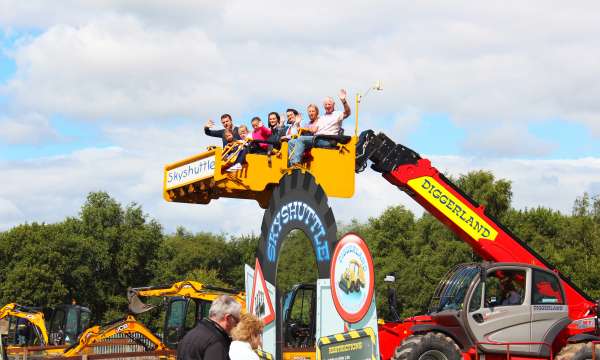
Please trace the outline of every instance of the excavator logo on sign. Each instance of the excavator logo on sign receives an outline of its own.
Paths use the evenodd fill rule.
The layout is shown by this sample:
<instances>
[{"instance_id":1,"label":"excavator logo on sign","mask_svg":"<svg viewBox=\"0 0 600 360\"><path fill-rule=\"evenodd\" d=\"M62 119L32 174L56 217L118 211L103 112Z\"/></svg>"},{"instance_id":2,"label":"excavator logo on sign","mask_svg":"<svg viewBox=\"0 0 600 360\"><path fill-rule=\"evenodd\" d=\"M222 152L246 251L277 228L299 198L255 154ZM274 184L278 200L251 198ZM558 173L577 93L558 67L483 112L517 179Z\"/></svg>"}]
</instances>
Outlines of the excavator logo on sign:
<instances>
[{"instance_id":1,"label":"excavator logo on sign","mask_svg":"<svg viewBox=\"0 0 600 360\"><path fill-rule=\"evenodd\" d=\"M273 321L275 317L275 313L268 291L259 261L256 258L255 270L252 289L251 301L249 309L250 309L251 313L255 315L263 321L265 325Z\"/></svg>"},{"instance_id":2,"label":"excavator logo on sign","mask_svg":"<svg viewBox=\"0 0 600 360\"><path fill-rule=\"evenodd\" d=\"M478 215L474 211L446 189L433 178L428 176L416 178L408 181L408 185L448 218L451 221L458 226L476 241L483 239L494 241L499 233Z\"/></svg>"}]
</instances>

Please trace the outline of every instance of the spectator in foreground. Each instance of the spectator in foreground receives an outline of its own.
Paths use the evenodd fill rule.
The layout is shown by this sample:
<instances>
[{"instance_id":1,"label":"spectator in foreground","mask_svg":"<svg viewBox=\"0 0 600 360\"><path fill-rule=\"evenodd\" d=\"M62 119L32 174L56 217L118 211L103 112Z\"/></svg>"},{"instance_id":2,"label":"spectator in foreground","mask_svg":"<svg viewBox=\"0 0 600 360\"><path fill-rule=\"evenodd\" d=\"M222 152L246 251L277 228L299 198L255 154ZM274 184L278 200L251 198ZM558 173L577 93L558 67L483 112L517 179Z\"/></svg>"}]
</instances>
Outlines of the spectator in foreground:
<instances>
[{"instance_id":1,"label":"spectator in foreground","mask_svg":"<svg viewBox=\"0 0 600 360\"><path fill-rule=\"evenodd\" d=\"M230 114L223 114L221 117L221 122L224 129L218 130L211 130L214 126L214 122L209 119L205 125L204 130L206 135L214 137L218 137L222 139L223 147L227 144L226 140L224 136L224 130L229 129L233 134L235 140L240 140L239 129L233 125L233 122Z\"/></svg>"},{"instance_id":2,"label":"spectator in foreground","mask_svg":"<svg viewBox=\"0 0 600 360\"><path fill-rule=\"evenodd\" d=\"M253 351L262 346L262 334L264 326L263 322L259 318L249 312L241 315L241 320L238 324L232 331L232 335L233 341L230 348L229 353L231 360L259 360L258 355Z\"/></svg>"},{"instance_id":3,"label":"spectator in foreground","mask_svg":"<svg viewBox=\"0 0 600 360\"><path fill-rule=\"evenodd\" d=\"M217 298L211 305L208 318L203 319L191 330L186 334L180 342L177 349L177 360L229 360L229 352L231 339L229 335L234 327L239 323L241 314L241 305L235 301L232 297L224 295Z\"/></svg>"}]
</instances>

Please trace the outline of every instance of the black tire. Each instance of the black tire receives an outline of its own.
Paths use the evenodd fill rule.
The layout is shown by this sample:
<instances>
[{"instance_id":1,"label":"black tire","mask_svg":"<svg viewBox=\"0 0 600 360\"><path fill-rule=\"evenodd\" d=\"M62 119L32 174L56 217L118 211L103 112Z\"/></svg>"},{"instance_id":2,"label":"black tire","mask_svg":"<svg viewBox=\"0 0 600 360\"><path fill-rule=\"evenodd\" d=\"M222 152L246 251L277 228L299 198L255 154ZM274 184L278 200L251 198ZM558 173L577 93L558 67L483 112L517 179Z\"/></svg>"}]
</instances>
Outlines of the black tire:
<instances>
[{"instance_id":1,"label":"black tire","mask_svg":"<svg viewBox=\"0 0 600 360\"><path fill-rule=\"evenodd\" d=\"M561 350L555 359L560 360L592 360L592 342L588 342L584 343L569 344L562 349ZM596 355L596 359L600 359L600 343L595 346Z\"/></svg>"},{"instance_id":2,"label":"black tire","mask_svg":"<svg viewBox=\"0 0 600 360\"><path fill-rule=\"evenodd\" d=\"M280 252L281 245L289 232L295 229L302 230L311 241L314 252L317 257L317 266L320 278L329 278L330 262L337 239L337 227L333 213L328 204L328 198L323 189L309 172L303 172L299 170L295 170L290 174L283 176L278 185L273 188L268 208L264 214L261 229L261 236L257 256L260 260L265 280L275 284L276 265ZM279 217L283 208L292 203L302 203L306 210L304 219L298 217L285 223L279 221L284 218ZM299 210L296 214L300 214Z\"/></svg>"},{"instance_id":3,"label":"black tire","mask_svg":"<svg viewBox=\"0 0 600 360\"><path fill-rule=\"evenodd\" d=\"M392 356L392 360L461 360L462 356L461 352L457 344L449 337L441 333L432 332L422 335L412 335L405 339Z\"/></svg>"}]
</instances>

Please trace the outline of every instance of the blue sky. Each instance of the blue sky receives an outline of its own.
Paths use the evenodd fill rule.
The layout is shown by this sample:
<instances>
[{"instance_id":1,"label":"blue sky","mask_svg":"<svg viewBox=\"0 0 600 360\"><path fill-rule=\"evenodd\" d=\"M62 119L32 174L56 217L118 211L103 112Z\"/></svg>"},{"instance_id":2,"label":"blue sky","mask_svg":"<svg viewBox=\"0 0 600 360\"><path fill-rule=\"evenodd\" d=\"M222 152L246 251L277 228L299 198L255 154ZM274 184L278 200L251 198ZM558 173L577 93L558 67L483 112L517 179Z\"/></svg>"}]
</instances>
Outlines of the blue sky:
<instances>
[{"instance_id":1,"label":"blue sky","mask_svg":"<svg viewBox=\"0 0 600 360\"><path fill-rule=\"evenodd\" d=\"M384 91L370 93L361 104L361 127L382 131L423 155L434 158L442 170L453 175L484 168L513 181L515 207L545 206L568 212L575 198L586 191L596 195L600 190L600 87L599 48L600 25L594 15L600 8L595 1L580 9L557 9L540 0L528 2L508 1L492 12L488 5L461 0L448 5L385 0L377 8L356 0L323 4L315 0L290 4L285 9L268 0L258 5L237 0L214 4L179 2L174 3L123 1L118 4L75 2L63 7L37 0L25 5L9 1L0 16L0 167L6 179L0 190L0 230L22 222L59 220L76 213L89 191L105 190L122 202L138 202L170 230L181 224L193 230L226 231L256 231L254 227L241 224L229 230L218 219L233 206L241 206L246 217L259 216L253 204L222 201L205 208L165 204L160 195L163 164L194 154L213 142L202 135L203 122L229 111L240 124L274 110L282 113L288 106L302 109L345 87L351 97L381 79ZM418 212L418 207L400 195L390 195L389 189L372 174L357 178L357 196L349 202L335 202L342 220L372 217L388 206L400 203ZM346 120L346 130L352 132L354 118Z\"/></svg>"}]
</instances>

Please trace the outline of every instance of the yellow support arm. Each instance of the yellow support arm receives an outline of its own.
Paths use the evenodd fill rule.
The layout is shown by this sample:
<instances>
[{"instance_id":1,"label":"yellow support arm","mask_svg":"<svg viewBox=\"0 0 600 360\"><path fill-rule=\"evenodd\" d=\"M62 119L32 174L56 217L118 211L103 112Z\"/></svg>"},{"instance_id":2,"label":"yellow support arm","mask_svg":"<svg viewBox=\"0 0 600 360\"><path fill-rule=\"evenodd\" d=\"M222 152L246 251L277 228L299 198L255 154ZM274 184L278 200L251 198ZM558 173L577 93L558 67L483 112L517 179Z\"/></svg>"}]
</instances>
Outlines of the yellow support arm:
<instances>
[{"instance_id":1,"label":"yellow support arm","mask_svg":"<svg viewBox=\"0 0 600 360\"><path fill-rule=\"evenodd\" d=\"M221 295L228 295L232 297L245 308L245 293L229 289L221 288L208 285L195 281L186 280L175 283L171 285L147 287L133 288L128 289L129 310L134 314L138 314L149 310L153 307L144 304L138 297L173 297L178 296L209 301L213 301Z\"/></svg>"},{"instance_id":2,"label":"yellow support arm","mask_svg":"<svg viewBox=\"0 0 600 360\"><path fill-rule=\"evenodd\" d=\"M92 345L98 343L115 335L120 334L140 334L149 340L154 344L155 348L150 350L157 351L168 349L167 348L158 337L155 336L149 329L139 322L133 317L133 316L129 315L124 319L104 327L94 326L88 329L83 332L78 343L66 349L63 355L65 357L76 356L90 353Z\"/></svg>"}]
</instances>

